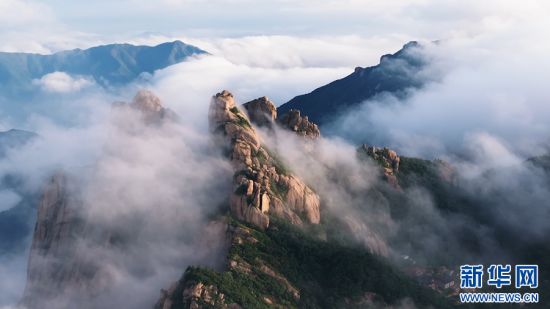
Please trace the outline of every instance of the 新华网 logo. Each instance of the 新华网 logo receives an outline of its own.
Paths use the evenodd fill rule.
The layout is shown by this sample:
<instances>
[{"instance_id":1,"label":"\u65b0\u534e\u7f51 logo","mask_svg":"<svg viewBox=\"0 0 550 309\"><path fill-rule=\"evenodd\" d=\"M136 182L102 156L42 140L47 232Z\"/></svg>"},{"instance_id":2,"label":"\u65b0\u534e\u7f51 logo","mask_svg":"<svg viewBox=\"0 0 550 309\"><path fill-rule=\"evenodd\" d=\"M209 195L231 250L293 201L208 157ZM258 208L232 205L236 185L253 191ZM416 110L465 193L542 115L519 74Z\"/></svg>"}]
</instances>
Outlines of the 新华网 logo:
<instances>
[{"instance_id":1,"label":"\u65b0\u534e\u7f51 logo","mask_svg":"<svg viewBox=\"0 0 550 309\"><path fill-rule=\"evenodd\" d=\"M505 286L515 287L517 289L527 288L534 289L538 288L538 265L515 265L513 269L511 265L493 264L485 269L483 265L471 265L467 264L460 267L460 289L482 289L485 283L487 287L493 287L500 289ZM461 302L478 303L536 303L540 300L538 293L517 293L460 293L460 298Z\"/></svg>"}]
</instances>

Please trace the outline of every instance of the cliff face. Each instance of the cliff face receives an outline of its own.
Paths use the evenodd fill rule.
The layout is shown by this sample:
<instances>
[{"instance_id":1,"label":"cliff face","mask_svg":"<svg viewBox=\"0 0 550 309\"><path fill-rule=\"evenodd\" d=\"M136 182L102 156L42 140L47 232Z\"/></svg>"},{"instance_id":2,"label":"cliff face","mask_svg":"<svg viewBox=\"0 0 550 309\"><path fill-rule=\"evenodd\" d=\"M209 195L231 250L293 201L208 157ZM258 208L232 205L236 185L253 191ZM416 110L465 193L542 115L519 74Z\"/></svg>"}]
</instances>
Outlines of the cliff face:
<instances>
[{"instance_id":1,"label":"cliff face","mask_svg":"<svg viewBox=\"0 0 550 309\"><path fill-rule=\"evenodd\" d=\"M250 123L248 118L235 104L233 95L226 90L214 96L210 105L209 120L210 130L215 134L217 142L225 147L235 172L233 183L234 191L229 200L231 212L239 219L262 228L267 228L269 224L269 214L277 216L299 226L305 222L316 224L320 222L320 200L318 195L301 180L287 170L278 158L262 145L260 138ZM256 119L257 112L252 112ZM255 109L261 112L265 109Z\"/></svg>"},{"instance_id":2,"label":"cliff face","mask_svg":"<svg viewBox=\"0 0 550 309\"><path fill-rule=\"evenodd\" d=\"M102 284L107 279L101 271L100 262L91 259L80 241L83 236L91 232L83 221L80 202L74 198L74 192L70 192L68 182L70 181L66 175L60 173L53 176L45 187L39 204L36 224L29 258L27 283L22 302L26 306L30 308L38 308L63 307L74 301L70 296L89 296L88 291L97 291Z\"/></svg>"},{"instance_id":3,"label":"cliff face","mask_svg":"<svg viewBox=\"0 0 550 309\"><path fill-rule=\"evenodd\" d=\"M273 124L277 117L277 111L275 106L266 96L259 98L243 104L243 106L247 112L252 122L259 126L264 126L271 127Z\"/></svg>"}]
</instances>

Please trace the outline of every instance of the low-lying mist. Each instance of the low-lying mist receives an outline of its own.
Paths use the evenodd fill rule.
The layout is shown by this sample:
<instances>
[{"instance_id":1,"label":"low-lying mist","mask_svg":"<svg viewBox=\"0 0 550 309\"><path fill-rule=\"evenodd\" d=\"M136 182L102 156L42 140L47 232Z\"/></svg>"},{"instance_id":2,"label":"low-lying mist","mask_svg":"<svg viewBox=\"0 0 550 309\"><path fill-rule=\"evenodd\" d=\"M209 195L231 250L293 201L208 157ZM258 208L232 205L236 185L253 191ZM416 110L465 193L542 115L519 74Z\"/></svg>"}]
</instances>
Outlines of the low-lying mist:
<instances>
[{"instance_id":1,"label":"low-lying mist","mask_svg":"<svg viewBox=\"0 0 550 309\"><path fill-rule=\"evenodd\" d=\"M104 277L98 285L98 296L87 302L90 308L117 306L140 308L150 308L159 296L159 291L178 279L188 265L204 265L216 268L222 264L224 256L224 225L211 222L211 217L219 211L228 194L232 174L228 164L210 142L208 132L181 121L165 121L157 124L144 121L142 113L132 108L109 107L104 103L98 103L94 115L78 127L67 128L46 121L37 125L40 137L15 150L10 151L0 164L1 175L16 175L30 192L40 192L49 178L56 173L66 174L70 199L64 202L86 222L88 233L81 235L75 241L78 255L99 266ZM28 250L16 256L10 256L5 265L19 265L2 278L0 285L12 288L2 289L2 304L15 304L21 296ZM40 305L53 308L70 304L71 300L79 299L81 291L68 289L54 299L43 299ZM70 265L78 256L56 256ZM107 245L112 237L118 239L116 245ZM209 106L205 104L196 108L197 113Z\"/></svg>"}]
</instances>

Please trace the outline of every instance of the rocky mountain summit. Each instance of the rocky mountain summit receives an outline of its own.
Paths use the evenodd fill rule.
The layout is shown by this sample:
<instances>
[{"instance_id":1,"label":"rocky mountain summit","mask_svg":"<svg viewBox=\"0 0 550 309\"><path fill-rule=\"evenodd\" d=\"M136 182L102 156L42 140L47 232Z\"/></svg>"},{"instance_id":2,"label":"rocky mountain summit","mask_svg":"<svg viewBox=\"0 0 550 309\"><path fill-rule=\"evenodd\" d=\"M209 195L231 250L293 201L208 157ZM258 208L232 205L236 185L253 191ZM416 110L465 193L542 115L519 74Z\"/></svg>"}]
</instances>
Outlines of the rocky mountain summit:
<instances>
[{"instance_id":1,"label":"rocky mountain summit","mask_svg":"<svg viewBox=\"0 0 550 309\"><path fill-rule=\"evenodd\" d=\"M243 105L251 121L260 127L263 126L271 127L277 118L277 111L275 106L273 102L264 96L260 98L253 100L244 104Z\"/></svg>"},{"instance_id":2,"label":"rocky mountain summit","mask_svg":"<svg viewBox=\"0 0 550 309\"><path fill-rule=\"evenodd\" d=\"M247 117L235 104L233 95L226 90L214 96L210 106L209 117L210 130L217 136L218 142L226 148L235 171L234 182L234 191L230 199L230 209L237 218L263 228L268 228L270 214L283 218L294 224L300 225L304 222L316 224L320 222L320 200L318 195L301 180L287 170L282 162L262 144L260 138ZM253 106L262 106L261 102L268 102L259 98L260 102L248 103L249 111L256 119L261 111L271 109L260 107L252 110ZM261 124L265 118L261 118Z\"/></svg>"},{"instance_id":3,"label":"rocky mountain summit","mask_svg":"<svg viewBox=\"0 0 550 309\"><path fill-rule=\"evenodd\" d=\"M122 102L115 102L113 105L114 108L119 108L123 109L126 108L137 112L146 125L157 124L161 124L165 121L176 121L178 118L177 114L171 110L163 106L159 98L151 92L147 90L139 90L130 103Z\"/></svg>"},{"instance_id":4,"label":"rocky mountain summit","mask_svg":"<svg viewBox=\"0 0 550 309\"><path fill-rule=\"evenodd\" d=\"M262 97L244 104L243 105L252 123L253 123L260 127L267 127L272 128L275 123L283 128L294 132L298 135L314 139L318 138L320 135L320 131L317 125L309 120L307 116L301 116L299 110L293 109L282 115L278 116L276 107L274 103L266 97Z\"/></svg>"}]
</instances>

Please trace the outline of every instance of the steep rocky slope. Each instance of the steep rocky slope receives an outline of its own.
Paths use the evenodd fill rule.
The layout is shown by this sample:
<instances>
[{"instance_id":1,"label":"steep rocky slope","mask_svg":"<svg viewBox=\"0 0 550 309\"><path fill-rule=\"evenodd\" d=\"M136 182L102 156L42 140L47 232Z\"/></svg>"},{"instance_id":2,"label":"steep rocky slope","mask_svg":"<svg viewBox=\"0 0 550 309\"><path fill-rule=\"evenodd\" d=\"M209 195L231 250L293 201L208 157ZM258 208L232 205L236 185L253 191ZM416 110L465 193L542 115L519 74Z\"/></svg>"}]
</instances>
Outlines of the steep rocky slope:
<instances>
[{"instance_id":1,"label":"steep rocky slope","mask_svg":"<svg viewBox=\"0 0 550 309\"><path fill-rule=\"evenodd\" d=\"M247 116L235 105L233 95L227 91L223 91L214 97L210 106L209 119L210 129L217 138L217 142L225 148L235 171L234 182L234 192L230 198L229 204L232 214L237 218L253 224L262 228L267 228L269 224L269 215L274 215L295 224L301 225L305 222L316 224L320 222L320 203L319 196L301 180L286 169L281 161L262 144L259 136L251 125ZM252 114L256 118L262 109L256 109ZM261 124L266 121L262 117ZM255 104L250 102L248 106Z\"/></svg>"},{"instance_id":2,"label":"steep rocky slope","mask_svg":"<svg viewBox=\"0 0 550 309\"><path fill-rule=\"evenodd\" d=\"M315 195L314 217L308 214L308 207L301 211L296 206L296 198L304 196L298 203L308 205L308 196L314 193L304 184L291 189L284 183L277 182L276 178L289 177L300 183L298 178L283 170L277 158L262 145L261 139L251 123L272 128L276 126L292 131L299 135L314 138L320 136L317 127L306 119L299 117L294 118L309 124L309 133L278 119L271 102L265 97L244 104L250 119L234 104L233 96L225 90L213 97L210 110L210 125L217 144L225 148L225 152L232 161L235 172L234 185L235 191L229 199L232 218L226 218L228 226L226 234L229 244L228 257L224 272L197 267L189 267L180 279L162 292L155 308L162 309L197 308L299 308L367 307L389 306L406 297L410 297L420 304L430 303L445 307L448 303L386 264L369 249L352 248L339 242L336 235L348 230L338 223L342 218L329 217L335 222L318 226L321 221L319 214L319 197ZM372 152L389 161L389 168L398 172L399 158L394 152L386 149L380 151L376 150ZM287 199L277 187L282 185L290 192L296 191L295 198ZM371 279L385 277L384 282ZM275 187L264 184L275 181ZM333 224L339 231L331 230ZM274 203L279 206L265 207ZM259 175L268 175L262 179Z\"/></svg>"},{"instance_id":3,"label":"steep rocky slope","mask_svg":"<svg viewBox=\"0 0 550 309\"><path fill-rule=\"evenodd\" d=\"M394 306L398 308L401 301L407 299L421 306L432 305L438 308L447 308L451 305L432 291L421 286L385 262L361 248L354 248L318 238L313 230L305 231L282 221L276 220L265 230L231 220L229 223L228 234L231 240L226 271L219 272L203 268L191 267L186 270L182 277L167 290L163 290L155 309L209 308L377 308Z\"/></svg>"},{"instance_id":4,"label":"steep rocky slope","mask_svg":"<svg viewBox=\"0 0 550 309\"><path fill-rule=\"evenodd\" d=\"M54 306L63 307L75 300L69 298L75 295L88 295L87 291L97 291L102 281L106 279L101 273L100 261L91 260L85 249L79 242L79 237L88 234L88 239L92 239L92 231L88 228L83 220L79 201L74 199L75 194L70 192L67 176L59 173L50 179L43 192L38 209L37 219L29 258L27 283L22 302L26 306L33 308L43 306L47 308Z\"/></svg>"}]
</instances>

